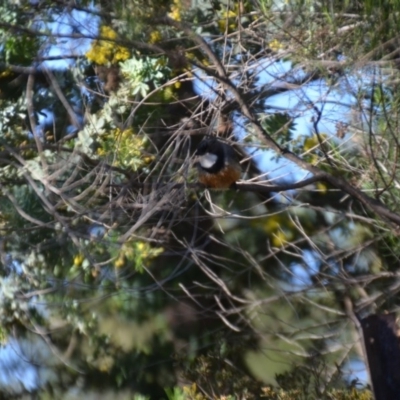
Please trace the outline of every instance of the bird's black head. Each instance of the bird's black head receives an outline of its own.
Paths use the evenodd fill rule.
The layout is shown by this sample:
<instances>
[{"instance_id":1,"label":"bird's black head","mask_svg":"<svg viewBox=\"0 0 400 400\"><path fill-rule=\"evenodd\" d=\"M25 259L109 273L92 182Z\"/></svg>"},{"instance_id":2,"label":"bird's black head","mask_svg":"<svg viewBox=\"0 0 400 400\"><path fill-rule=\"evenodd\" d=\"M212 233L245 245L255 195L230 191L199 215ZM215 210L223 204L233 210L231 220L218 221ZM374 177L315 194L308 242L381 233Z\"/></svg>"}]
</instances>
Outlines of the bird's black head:
<instances>
[{"instance_id":1,"label":"bird's black head","mask_svg":"<svg viewBox=\"0 0 400 400\"><path fill-rule=\"evenodd\" d=\"M211 173L215 173L219 171L224 167L226 158L225 149L225 144L216 139L208 139L202 141L198 147L196 151L197 159L197 163L198 167L206 171Z\"/></svg>"},{"instance_id":2,"label":"bird's black head","mask_svg":"<svg viewBox=\"0 0 400 400\"><path fill-rule=\"evenodd\" d=\"M213 138L209 139L206 139L201 142L200 143L196 151L196 155L202 156L203 155L207 153L211 153L215 154L221 152L223 153L223 148L224 144L217 139Z\"/></svg>"}]
</instances>

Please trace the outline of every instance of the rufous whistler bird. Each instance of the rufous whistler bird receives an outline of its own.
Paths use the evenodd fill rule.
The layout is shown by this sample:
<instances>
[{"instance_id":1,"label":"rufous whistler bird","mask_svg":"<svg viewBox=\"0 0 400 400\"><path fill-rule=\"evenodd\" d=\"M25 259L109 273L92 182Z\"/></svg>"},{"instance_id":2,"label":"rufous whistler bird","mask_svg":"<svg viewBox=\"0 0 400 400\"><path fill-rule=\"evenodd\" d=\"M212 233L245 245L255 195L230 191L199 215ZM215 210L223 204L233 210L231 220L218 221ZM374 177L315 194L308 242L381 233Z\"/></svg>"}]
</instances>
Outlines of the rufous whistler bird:
<instances>
[{"instance_id":1,"label":"rufous whistler bird","mask_svg":"<svg viewBox=\"0 0 400 400\"><path fill-rule=\"evenodd\" d=\"M214 138L208 139L202 141L196 151L195 156L196 154L195 164L198 170L198 178L201 183L208 188L215 189L227 189L233 186L240 177L242 172L234 150L231 146L220 141L217 139Z\"/></svg>"}]
</instances>

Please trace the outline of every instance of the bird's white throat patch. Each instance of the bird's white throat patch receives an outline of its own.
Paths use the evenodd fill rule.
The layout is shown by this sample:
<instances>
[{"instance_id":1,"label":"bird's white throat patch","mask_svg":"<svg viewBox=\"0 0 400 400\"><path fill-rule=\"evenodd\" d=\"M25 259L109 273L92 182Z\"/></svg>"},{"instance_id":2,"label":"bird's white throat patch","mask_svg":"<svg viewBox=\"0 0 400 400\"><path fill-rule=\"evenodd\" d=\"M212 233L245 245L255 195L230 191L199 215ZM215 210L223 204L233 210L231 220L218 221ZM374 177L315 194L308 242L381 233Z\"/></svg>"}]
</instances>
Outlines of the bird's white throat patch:
<instances>
[{"instance_id":1,"label":"bird's white throat patch","mask_svg":"<svg viewBox=\"0 0 400 400\"><path fill-rule=\"evenodd\" d=\"M212 168L217 160L217 155L216 155L212 153L206 153L202 156L201 156L199 161L201 166L202 167L206 169Z\"/></svg>"}]
</instances>

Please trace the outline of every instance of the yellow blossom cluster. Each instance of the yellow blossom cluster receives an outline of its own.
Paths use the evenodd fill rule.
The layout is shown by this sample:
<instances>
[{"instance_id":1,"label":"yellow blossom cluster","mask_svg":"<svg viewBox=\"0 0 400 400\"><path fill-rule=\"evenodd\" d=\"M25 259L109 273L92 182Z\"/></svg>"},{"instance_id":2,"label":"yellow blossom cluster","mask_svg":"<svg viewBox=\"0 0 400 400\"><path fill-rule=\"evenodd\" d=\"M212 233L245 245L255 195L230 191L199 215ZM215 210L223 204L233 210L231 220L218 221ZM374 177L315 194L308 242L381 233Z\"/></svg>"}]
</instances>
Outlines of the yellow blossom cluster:
<instances>
[{"instance_id":1,"label":"yellow blossom cluster","mask_svg":"<svg viewBox=\"0 0 400 400\"><path fill-rule=\"evenodd\" d=\"M283 49L284 47L284 46L281 42L276 39L273 39L269 44L269 48L273 51L278 52L278 51Z\"/></svg>"},{"instance_id":2,"label":"yellow blossom cluster","mask_svg":"<svg viewBox=\"0 0 400 400\"><path fill-rule=\"evenodd\" d=\"M162 40L162 36L160 32L161 31L155 30L150 33L149 42L150 44L154 44L160 42Z\"/></svg>"},{"instance_id":3,"label":"yellow blossom cluster","mask_svg":"<svg viewBox=\"0 0 400 400\"><path fill-rule=\"evenodd\" d=\"M321 149L321 145L328 144L328 136L322 133L320 134L305 138L303 147L305 154L304 153L305 160L313 165L317 165L320 160L320 156L318 153Z\"/></svg>"},{"instance_id":4,"label":"yellow blossom cluster","mask_svg":"<svg viewBox=\"0 0 400 400\"><path fill-rule=\"evenodd\" d=\"M251 225L255 228L260 229L266 233L273 247L281 247L294 240L295 239L294 230L294 224L287 215L280 214L276 214L266 219L262 218L257 221L252 221Z\"/></svg>"},{"instance_id":5,"label":"yellow blossom cluster","mask_svg":"<svg viewBox=\"0 0 400 400\"><path fill-rule=\"evenodd\" d=\"M221 18L218 22L218 26L221 32L224 32L228 30L229 32L234 31L237 27L237 23L236 19L238 18L238 12L237 10L233 10L227 9L221 14Z\"/></svg>"},{"instance_id":6,"label":"yellow blossom cluster","mask_svg":"<svg viewBox=\"0 0 400 400\"><path fill-rule=\"evenodd\" d=\"M88 60L99 65L105 65L114 64L127 59L131 56L130 55L129 49L116 43L117 33L111 28L107 26L102 26L100 29L100 35L101 39L98 39L93 42L91 48L86 54Z\"/></svg>"},{"instance_id":7,"label":"yellow blossom cluster","mask_svg":"<svg viewBox=\"0 0 400 400\"><path fill-rule=\"evenodd\" d=\"M151 259L156 257L161 254L165 250L161 247L157 248L153 247L148 243L143 241L136 241L134 242L128 242L124 244L121 248L117 258L115 259L114 264L115 268L121 268L127 264L127 261L131 261L130 262L138 272L143 272L145 267Z\"/></svg>"},{"instance_id":8,"label":"yellow blossom cluster","mask_svg":"<svg viewBox=\"0 0 400 400\"><path fill-rule=\"evenodd\" d=\"M111 153L113 154L113 165L118 167L131 168L135 171L152 161L154 157L150 155L146 155L145 149L148 142L146 136L136 135L132 129L121 130L117 128L106 135L102 135L102 141L97 151L98 156L105 156Z\"/></svg>"},{"instance_id":9,"label":"yellow blossom cluster","mask_svg":"<svg viewBox=\"0 0 400 400\"><path fill-rule=\"evenodd\" d=\"M181 0L173 0L173 3L171 7L171 12L167 15L172 19L177 21L181 21L181 13L182 7Z\"/></svg>"}]
</instances>

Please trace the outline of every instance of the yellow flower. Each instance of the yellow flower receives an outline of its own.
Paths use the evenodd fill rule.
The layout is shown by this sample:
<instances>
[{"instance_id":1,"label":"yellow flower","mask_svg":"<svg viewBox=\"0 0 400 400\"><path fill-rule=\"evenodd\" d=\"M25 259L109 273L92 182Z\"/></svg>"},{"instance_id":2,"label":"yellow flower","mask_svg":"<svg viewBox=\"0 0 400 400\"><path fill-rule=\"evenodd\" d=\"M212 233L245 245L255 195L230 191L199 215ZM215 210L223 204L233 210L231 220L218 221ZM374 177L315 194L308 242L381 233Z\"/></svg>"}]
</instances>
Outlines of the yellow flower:
<instances>
[{"instance_id":1,"label":"yellow flower","mask_svg":"<svg viewBox=\"0 0 400 400\"><path fill-rule=\"evenodd\" d=\"M116 45L114 41L117 37L117 33L111 28L107 26L102 26L100 29L100 35L101 39L94 40L90 49L86 54L88 60L99 65L105 65L109 63L116 63L120 61L124 61L130 57L130 53L128 48L122 46Z\"/></svg>"},{"instance_id":2,"label":"yellow flower","mask_svg":"<svg viewBox=\"0 0 400 400\"><path fill-rule=\"evenodd\" d=\"M143 158L143 162L146 164L147 164L151 163L154 159L156 157L152 156L146 156Z\"/></svg>"},{"instance_id":3,"label":"yellow flower","mask_svg":"<svg viewBox=\"0 0 400 400\"><path fill-rule=\"evenodd\" d=\"M124 257L120 255L114 262L115 269L116 267L117 269L123 267L125 263L125 261Z\"/></svg>"},{"instance_id":4,"label":"yellow flower","mask_svg":"<svg viewBox=\"0 0 400 400\"><path fill-rule=\"evenodd\" d=\"M221 32L225 32L227 28L228 27L230 31L234 30L236 28L236 24L235 20L238 14L234 11L233 10L230 10L223 12L221 16L222 18L218 21L218 25Z\"/></svg>"},{"instance_id":5,"label":"yellow flower","mask_svg":"<svg viewBox=\"0 0 400 400\"><path fill-rule=\"evenodd\" d=\"M318 182L317 184L316 182L316 187L321 193L326 194L328 190L328 188L326 184L322 182Z\"/></svg>"},{"instance_id":6,"label":"yellow flower","mask_svg":"<svg viewBox=\"0 0 400 400\"><path fill-rule=\"evenodd\" d=\"M130 57L130 53L128 49L126 47L118 46L117 46L114 53L115 53L112 61L114 62L112 63L116 63L120 61L124 61L128 59Z\"/></svg>"},{"instance_id":7,"label":"yellow flower","mask_svg":"<svg viewBox=\"0 0 400 400\"><path fill-rule=\"evenodd\" d=\"M310 137L308 137L305 139L303 147L305 151L314 150L320 145L320 140L322 144L327 139L327 135L323 133L321 134L319 134L319 138L316 134Z\"/></svg>"},{"instance_id":8,"label":"yellow flower","mask_svg":"<svg viewBox=\"0 0 400 400\"><path fill-rule=\"evenodd\" d=\"M281 230L280 230L273 234L272 242L273 246L278 247L280 247L287 243L287 239L288 239L284 232Z\"/></svg>"},{"instance_id":9,"label":"yellow flower","mask_svg":"<svg viewBox=\"0 0 400 400\"><path fill-rule=\"evenodd\" d=\"M272 217L268 218L264 225L264 228L266 232L272 232L278 230L280 227L280 219L277 217Z\"/></svg>"},{"instance_id":10,"label":"yellow flower","mask_svg":"<svg viewBox=\"0 0 400 400\"><path fill-rule=\"evenodd\" d=\"M117 33L111 28L107 26L102 26L100 30L101 37L103 38L112 39L116 39L117 35Z\"/></svg>"},{"instance_id":11,"label":"yellow flower","mask_svg":"<svg viewBox=\"0 0 400 400\"><path fill-rule=\"evenodd\" d=\"M177 21L181 21L181 1L179 0L174 0L173 3L173 5L171 7L171 12L167 15L172 19Z\"/></svg>"},{"instance_id":12,"label":"yellow flower","mask_svg":"<svg viewBox=\"0 0 400 400\"><path fill-rule=\"evenodd\" d=\"M269 44L270 49L276 52L280 50L284 47L282 43L280 43L277 39L273 39Z\"/></svg>"},{"instance_id":13,"label":"yellow flower","mask_svg":"<svg viewBox=\"0 0 400 400\"><path fill-rule=\"evenodd\" d=\"M305 151L308 151L316 148L319 144L318 137L315 135L311 136L313 137L307 137L305 141L304 140L304 145L303 147Z\"/></svg>"},{"instance_id":14,"label":"yellow flower","mask_svg":"<svg viewBox=\"0 0 400 400\"><path fill-rule=\"evenodd\" d=\"M153 44L161 41L162 37L161 33L157 30L150 32L150 34L149 43Z\"/></svg>"},{"instance_id":15,"label":"yellow flower","mask_svg":"<svg viewBox=\"0 0 400 400\"><path fill-rule=\"evenodd\" d=\"M78 253L74 258L74 265L76 266L80 266L82 263L84 259L84 256L80 253Z\"/></svg>"}]
</instances>

